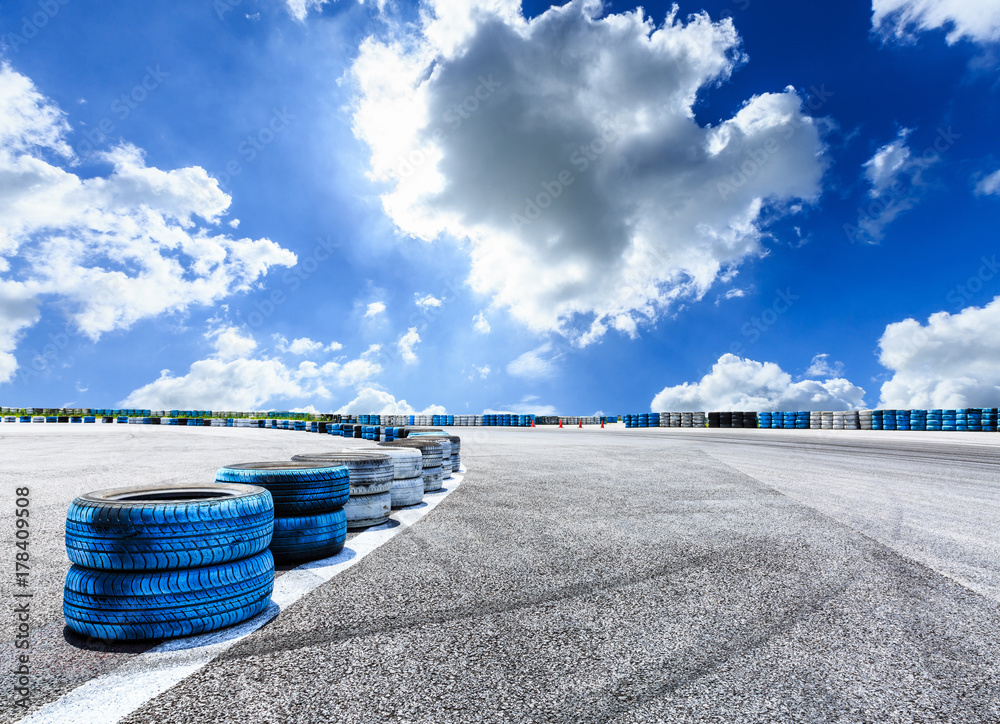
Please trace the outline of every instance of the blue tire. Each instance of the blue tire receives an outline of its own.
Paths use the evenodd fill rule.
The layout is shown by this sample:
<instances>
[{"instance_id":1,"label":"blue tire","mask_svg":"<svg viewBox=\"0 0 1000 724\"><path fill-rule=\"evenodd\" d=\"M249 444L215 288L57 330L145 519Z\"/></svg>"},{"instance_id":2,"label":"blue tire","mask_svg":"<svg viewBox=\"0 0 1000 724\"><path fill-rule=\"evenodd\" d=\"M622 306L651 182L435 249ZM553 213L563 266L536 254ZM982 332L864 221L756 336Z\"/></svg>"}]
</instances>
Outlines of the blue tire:
<instances>
[{"instance_id":1,"label":"blue tire","mask_svg":"<svg viewBox=\"0 0 1000 724\"><path fill-rule=\"evenodd\" d=\"M326 558L337 554L344 548L347 532L347 517L343 507L334 511L311 516L283 517L275 518L273 535L270 549L276 561L285 562L316 560Z\"/></svg>"},{"instance_id":2,"label":"blue tire","mask_svg":"<svg viewBox=\"0 0 1000 724\"><path fill-rule=\"evenodd\" d=\"M273 525L274 509L270 492L260 487L234 484L220 485L160 484L98 491L78 497L70 505L67 515L65 535L67 554L72 563L94 569L109 571L185 569L219 564L256 555L265 550L270 542Z\"/></svg>"},{"instance_id":3,"label":"blue tire","mask_svg":"<svg viewBox=\"0 0 1000 724\"><path fill-rule=\"evenodd\" d=\"M265 610L269 604L274 582L274 561L270 552L265 550L251 557L218 565L177 571L100 571L73 565L67 575L64 592L63 612L68 627L83 635L112 640L144 640L196 635L239 623Z\"/></svg>"},{"instance_id":4,"label":"blue tire","mask_svg":"<svg viewBox=\"0 0 1000 724\"><path fill-rule=\"evenodd\" d=\"M232 483L259 486L268 490L273 497L275 516L300 516L330 511L343 507L348 500L350 485L348 468L344 465L279 461L250 463L229 465L219 469L216 475L216 482L226 484Z\"/></svg>"}]
</instances>

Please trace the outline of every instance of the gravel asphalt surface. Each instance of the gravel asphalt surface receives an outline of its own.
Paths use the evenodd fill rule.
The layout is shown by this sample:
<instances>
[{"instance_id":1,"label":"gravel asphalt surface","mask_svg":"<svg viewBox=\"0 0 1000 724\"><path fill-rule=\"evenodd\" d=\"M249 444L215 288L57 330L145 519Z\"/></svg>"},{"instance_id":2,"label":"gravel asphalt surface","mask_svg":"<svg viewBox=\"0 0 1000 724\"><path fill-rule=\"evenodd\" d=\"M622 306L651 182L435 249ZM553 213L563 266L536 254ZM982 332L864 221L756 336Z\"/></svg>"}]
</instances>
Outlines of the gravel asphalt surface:
<instances>
[{"instance_id":1,"label":"gravel asphalt surface","mask_svg":"<svg viewBox=\"0 0 1000 724\"><path fill-rule=\"evenodd\" d=\"M134 712L125 722L960 722L1000 722L1000 535L1000 438L997 434L722 430L454 429L461 437L465 482L428 516L295 604L205 667ZM66 508L74 495L146 481L205 482L223 464L343 448L345 440L287 431L137 426L0 424L6 592L12 590L14 487L31 488L32 702L36 708L152 647L82 640L63 628L60 590L68 565L61 535ZM6 672L13 669L13 616L2 617ZM8 686L1 721L16 721Z\"/></svg>"}]
</instances>

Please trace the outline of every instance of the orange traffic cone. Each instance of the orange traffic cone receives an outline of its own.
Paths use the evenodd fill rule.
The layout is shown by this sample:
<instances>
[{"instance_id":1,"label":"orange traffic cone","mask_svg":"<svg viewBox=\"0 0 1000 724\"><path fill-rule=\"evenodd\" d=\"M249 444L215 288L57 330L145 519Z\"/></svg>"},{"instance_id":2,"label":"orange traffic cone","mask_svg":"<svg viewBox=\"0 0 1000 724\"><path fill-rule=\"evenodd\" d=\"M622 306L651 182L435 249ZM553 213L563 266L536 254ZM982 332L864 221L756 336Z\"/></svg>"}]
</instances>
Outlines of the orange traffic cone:
<instances>
[{"instance_id":1,"label":"orange traffic cone","mask_svg":"<svg viewBox=\"0 0 1000 724\"><path fill-rule=\"evenodd\" d=\"M603 429L605 428L605 424L602 418L601 425L601 429Z\"/></svg>"},{"instance_id":2,"label":"orange traffic cone","mask_svg":"<svg viewBox=\"0 0 1000 724\"><path fill-rule=\"evenodd\" d=\"M532 422L531 426L532 428L536 427L534 418L533 420L532 418Z\"/></svg>"},{"instance_id":3,"label":"orange traffic cone","mask_svg":"<svg viewBox=\"0 0 1000 724\"><path fill-rule=\"evenodd\" d=\"M561 419L559 421L559 428L562 429L563 427L563 423Z\"/></svg>"},{"instance_id":4,"label":"orange traffic cone","mask_svg":"<svg viewBox=\"0 0 1000 724\"><path fill-rule=\"evenodd\" d=\"M580 420L578 425L579 429L583 429L582 420Z\"/></svg>"}]
</instances>

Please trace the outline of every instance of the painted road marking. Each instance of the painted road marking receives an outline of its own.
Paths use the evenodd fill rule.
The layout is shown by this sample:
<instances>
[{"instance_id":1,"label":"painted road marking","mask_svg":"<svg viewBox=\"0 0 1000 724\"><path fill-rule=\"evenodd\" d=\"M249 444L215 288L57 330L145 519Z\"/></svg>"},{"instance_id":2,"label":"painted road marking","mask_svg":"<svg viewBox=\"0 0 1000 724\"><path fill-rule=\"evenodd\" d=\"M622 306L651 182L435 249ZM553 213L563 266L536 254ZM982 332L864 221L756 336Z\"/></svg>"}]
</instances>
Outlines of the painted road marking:
<instances>
[{"instance_id":1,"label":"painted road marking","mask_svg":"<svg viewBox=\"0 0 1000 724\"><path fill-rule=\"evenodd\" d=\"M270 621L283 609L289 607L305 595L357 563L370 553L423 518L462 483L465 474L458 474L448 481L445 490L426 494L423 503L410 509L394 511L388 523L363 531L352 539L342 552L333 557L304 564L285 573L276 579L270 607L252 619L230 628L197 636L167 641L130 660L115 670L90 680L20 720L21 724L114 724L187 677L195 673L231 647Z\"/></svg>"}]
</instances>

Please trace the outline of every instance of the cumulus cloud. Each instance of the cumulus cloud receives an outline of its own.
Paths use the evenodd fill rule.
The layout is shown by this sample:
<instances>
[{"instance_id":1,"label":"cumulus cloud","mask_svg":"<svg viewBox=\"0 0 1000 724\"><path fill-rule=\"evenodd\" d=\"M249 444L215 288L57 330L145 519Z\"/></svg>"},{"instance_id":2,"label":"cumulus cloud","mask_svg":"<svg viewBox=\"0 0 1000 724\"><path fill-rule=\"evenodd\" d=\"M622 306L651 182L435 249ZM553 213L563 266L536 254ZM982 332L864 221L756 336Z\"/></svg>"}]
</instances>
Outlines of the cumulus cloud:
<instances>
[{"instance_id":1,"label":"cumulus cloud","mask_svg":"<svg viewBox=\"0 0 1000 724\"><path fill-rule=\"evenodd\" d=\"M346 388L363 383L378 375L383 370L375 360L380 349L377 345L372 345L356 359L332 361L321 364L314 361L303 361L296 367L278 358L249 356L257 349L256 341L233 326L209 331L206 337L215 340L215 352L206 359L194 362L185 375L175 375L169 370L163 369L158 379L135 390L119 404L123 406L168 409L191 407L246 410L264 409L268 402L276 399L333 398L332 388Z\"/></svg>"},{"instance_id":2,"label":"cumulus cloud","mask_svg":"<svg viewBox=\"0 0 1000 724\"><path fill-rule=\"evenodd\" d=\"M842 410L863 408L865 390L844 379L835 378L824 381L806 380L796 382L776 364L768 362L763 363L729 354L722 356L707 375L697 382L664 388L651 402L651 411L772 410Z\"/></svg>"},{"instance_id":3,"label":"cumulus cloud","mask_svg":"<svg viewBox=\"0 0 1000 724\"><path fill-rule=\"evenodd\" d=\"M416 299L415 304L422 309L427 309L440 307L443 301L429 294L421 297L418 292L415 296Z\"/></svg>"},{"instance_id":4,"label":"cumulus cloud","mask_svg":"<svg viewBox=\"0 0 1000 724\"><path fill-rule=\"evenodd\" d=\"M1000 5L990 0L873 0L873 28L885 37L905 42L912 41L915 32L946 28L948 44L953 44L965 37L979 43L1000 41Z\"/></svg>"},{"instance_id":5,"label":"cumulus cloud","mask_svg":"<svg viewBox=\"0 0 1000 724\"><path fill-rule=\"evenodd\" d=\"M364 315L365 318L373 318L384 312L387 306L382 302L378 301L369 304Z\"/></svg>"},{"instance_id":6,"label":"cumulus cloud","mask_svg":"<svg viewBox=\"0 0 1000 724\"><path fill-rule=\"evenodd\" d=\"M392 415L427 415L444 414L446 411L444 407L439 405L431 405L423 410L417 411L405 400L396 400L394 396L385 391L371 387L365 387L359 391L357 397L338 410L337 414L369 414Z\"/></svg>"},{"instance_id":7,"label":"cumulus cloud","mask_svg":"<svg viewBox=\"0 0 1000 724\"><path fill-rule=\"evenodd\" d=\"M407 364L413 364L419 361L415 352L415 347L421 340L416 327L410 327L406 333L401 336L397 343L397 347L403 360Z\"/></svg>"},{"instance_id":8,"label":"cumulus cloud","mask_svg":"<svg viewBox=\"0 0 1000 724\"><path fill-rule=\"evenodd\" d=\"M389 23L386 36L367 38L352 69L357 88L353 130L371 149L371 178L387 185L382 206L402 232L429 241L442 236L467 240L471 258L470 284L536 332L559 331L587 344L613 328L632 334L638 323L652 321L677 298L702 296L724 269L759 251L765 207L772 217L818 198L825 161L819 123L804 113L802 97L790 88L749 98L735 115L709 128L696 123L693 108L700 90L725 81L743 60L738 35L730 19L714 23L703 13L682 21L673 12L658 26L640 10L601 16L601 2L576 0L526 20L516 0L426 0L417 23Z\"/></svg>"},{"instance_id":9,"label":"cumulus cloud","mask_svg":"<svg viewBox=\"0 0 1000 724\"><path fill-rule=\"evenodd\" d=\"M931 315L925 325L912 318L888 325L879 342L879 362L892 372L892 377L882 385L880 405L892 409L958 408L969 406L1000 406L1000 321L1000 296L984 307L969 307L956 314L941 312Z\"/></svg>"},{"instance_id":10,"label":"cumulus cloud","mask_svg":"<svg viewBox=\"0 0 1000 724\"><path fill-rule=\"evenodd\" d=\"M207 332L206 337L215 339L216 352L215 357L221 360L231 360L239 358L245 358L256 349L257 343L252 337L246 336L236 327L229 327Z\"/></svg>"},{"instance_id":11,"label":"cumulus cloud","mask_svg":"<svg viewBox=\"0 0 1000 724\"><path fill-rule=\"evenodd\" d=\"M861 208L857 227L846 226L845 229L853 240L877 243L884 238L886 227L902 214L917 205L923 185L923 171L933 165L939 158L937 149L933 146L924 154L914 154L907 141L912 129L900 129L896 139L882 146L863 166L863 175L869 186L868 195L871 200ZM944 140L940 132L935 141L940 147Z\"/></svg>"},{"instance_id":12,"label":"cumulus cloud","mask_svg":"<svg viewBox=\"0 0 1000 724\"><path fill-rule=\"evenodd\" d=\"M483 334L489 334L491 331L491 327L488 320L487 320L483 311L480 311L473 319L473 329L477 332Z\"/></svg>"},{"instance_id":13,"label":"cumulus cloud","mask_svg":"<svg viewBox=\"0 0 1000 724\"><path fill-rule=\"evenodd\" d=\"M309 12L313 10L320 10L330 0L284 0L289 14L299 22L304 22Z\"/></svg>"},{"instance_id":14,"label":"cumulus cloud","mask_svg":"<svg viewBox=\"0 0 1000 724\"><path fill-rule=\"evenodd\" d=\"M38 291L35 285L9 281L0 280L0 383L7 382L13 378L18 368L17 360L14 354L19 336L23 330L36 324L40 317Z\"/></svg>"},{"instance_id":15,"label":"cumulus cloud","mask_svg":"<svg viewBox=\"0 0 1000 724\"><path fill-rule=\"evenodd\" d=\"M546 343L538 347L522 354L508 364L507 373L512 376L519 377L531 380L546 379L554 377L558 371L558 363L563 357L562 353L556 351L551 343Z\"/></svg>"},{"instance_id":16,"label":"cumulus cloud","mask_svg":"<svg viewBox=\"0 0 1000 724\"><path fill-rule=\"evenodd\" d=\"M128 328L138 321L184 310L193 305L208 305L234 293L246 291L274 265L292 266L297 257L268 239L235 239L217 229L232 200L202 168L192 167L166 171L145 165L142 150L126 144L95 156L111 168L108 174L83 179L67 169L79 161L65 139L70 131L64 112L39 92L30 79L5 64L0 67L0 206L0 272L10 272L10 257L19 259L18 271L0 280L0 300L5 300L0 321L0 337L4 350L0 365L0 383L13 373L11 358L19 333L38 321L44 300L57 300L78 332L95 341L108 331Z\"/></svg>"},{"instance_id":17,"label":"cumulus cloud","mask_svg":"<svg viewBox=\"0 0 1000 724\"><path fill-rule=\"evenodd\" d=\"M838 361L831 362L827 353L815 355L805 373L806 377L825 377L827 378L838 377L843 374L844 364Z\"/></svg>"},{"instance_id":18,"label":"cumulus cloud","mask_svg":"<svg viewBox=\"0 0 1000 724\"><path fill-rule=\"evenodd\" d=\"M491 367L487 365L480 367L473 365L471 374L468 377L468 381L474 381L478 376L478 379L483 380L487 379L491 371Z\"/></svg>"},{"instance_id":19,"label":"cumulus cloud","mask_svg":"<svg viewBox=\"0 0 1000 724\"><path fill-rule=\"evenodd\" d=\"M982 195L1000 195L1000 170L997 171L985 177L977 184L976 189L977 194Z\"/></svg>"},{"instance_id":20,"label":"cumulus cloud","mask_svg":"<svg viewBox=\"0 0 1000 724\"><path fill-rule=\"evenodd\" d=\"M304 337L294 339L288 346L288 351L293 354L302 356L317 353L324 350L324 344Z\"/></svg>"}]
</instances>

